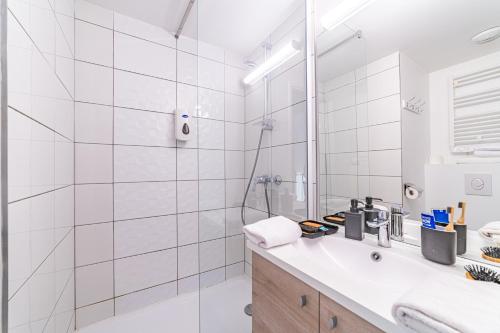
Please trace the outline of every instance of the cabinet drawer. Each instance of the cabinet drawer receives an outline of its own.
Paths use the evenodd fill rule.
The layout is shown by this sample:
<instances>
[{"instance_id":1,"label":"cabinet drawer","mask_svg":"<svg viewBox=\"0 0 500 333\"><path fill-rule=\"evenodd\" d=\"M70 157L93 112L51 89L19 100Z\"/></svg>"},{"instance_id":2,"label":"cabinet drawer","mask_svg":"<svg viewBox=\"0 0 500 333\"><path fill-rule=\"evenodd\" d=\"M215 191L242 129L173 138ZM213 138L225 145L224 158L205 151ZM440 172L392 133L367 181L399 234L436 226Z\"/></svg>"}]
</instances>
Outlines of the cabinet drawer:
<instances>
[{"instance_id":1,"label":"cabinet drawer","mask_svg":"<svg viewBox=\"0 0 500 333\"><path fill-rule=\"evenodd\" d=\"M303 282L284 271L260 256L254 253L252 270L253 278L252 293L253 315L252 319L253 329L253 333L315 333L319 332L319 292L310 287Z\"/></svg>"},{"instance_id":2,"label":"cabinet drawer","mask_svg":"<svg viewBox=\"0 0 500 333\"><path fill-rule=\"evenodd\" d=\"M340 305L329 298L321 294L320 297L320 333L382 333L384 332L355 314ZM336 324L332 323L332 318L336 318Z\"/></svg>"}]
</instances>

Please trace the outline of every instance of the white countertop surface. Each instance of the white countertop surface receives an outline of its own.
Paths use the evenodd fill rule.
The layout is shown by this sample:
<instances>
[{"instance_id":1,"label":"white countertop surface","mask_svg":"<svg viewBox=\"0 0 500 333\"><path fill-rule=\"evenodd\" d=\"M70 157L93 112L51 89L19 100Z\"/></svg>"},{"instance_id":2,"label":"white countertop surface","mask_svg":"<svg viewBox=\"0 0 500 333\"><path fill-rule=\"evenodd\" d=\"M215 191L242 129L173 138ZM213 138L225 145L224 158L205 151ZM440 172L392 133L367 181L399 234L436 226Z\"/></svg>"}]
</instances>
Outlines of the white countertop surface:
<instances>
[{"instance_id":1,"label":"white countertop surface","mask_svg":"<svg viewBox=\"0 0 500 333\"><path fill-rule=\"evenodd\" d=\"M374 325L387 332L410 332L397 324L391 314L391 307L399 297L433 273L447 273L465 277L463 266L473 262L458 257L456 264L452 266L445 266L428 261L421 254L419 247L392 241L392 248L382 248L377 245L376 236L367 235L362 242L345 238L341 227L337 234L314 239L301 238L297 242L269 249L264 249L253 243L247 241L248 247L255 252L337 302ZM378 263L370 259L370 255L374 250L382 254L382 260Z\"/></svg>"}]
</instances>

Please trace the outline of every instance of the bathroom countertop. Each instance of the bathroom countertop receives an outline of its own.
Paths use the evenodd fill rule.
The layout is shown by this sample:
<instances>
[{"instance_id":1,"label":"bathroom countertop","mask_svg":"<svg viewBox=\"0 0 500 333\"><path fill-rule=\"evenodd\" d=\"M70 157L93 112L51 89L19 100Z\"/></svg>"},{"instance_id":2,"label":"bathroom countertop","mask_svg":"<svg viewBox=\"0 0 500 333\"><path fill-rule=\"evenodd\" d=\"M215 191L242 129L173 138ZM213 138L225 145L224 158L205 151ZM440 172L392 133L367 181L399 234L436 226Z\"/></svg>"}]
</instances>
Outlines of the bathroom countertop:
<instances>
[{"instance_id":1,"label":"bathroom countertop","mask_svg":"<svg viewBox=\"0 0 500 333\"><path fill-rule=\"evenodd\" d=\"M456 264L452 266L445 266L428 261L421 255L420 248L415 246L393 241L391 248L383 248L378 246L376 236L368 234L362 242L345 239L342 229L336 234L316 239L309 239L301 238L297 242L269 249L264 249L251 242L247 241L248 247L253 251L340 304L384 331L398 333L411 331L397 325L391 314L392 305L412 286L420 282L424 277L434 273L438 274L447 273L464 277L464 271L463 266L472 262L466 259L458 258ZM372 251L380 252L382 256L381 262L372 264L363 262L366 253L367 258ZM349 259L361 261L353 268L349 266ZM384 266L372 266L383 265L385 256L389 273L388 275ZM329 253L325 252L324 248L330 248ZM331 249L337 249L338 256ZM363 279L372 280L365 283Z\"/></svg>"}]
</instances>

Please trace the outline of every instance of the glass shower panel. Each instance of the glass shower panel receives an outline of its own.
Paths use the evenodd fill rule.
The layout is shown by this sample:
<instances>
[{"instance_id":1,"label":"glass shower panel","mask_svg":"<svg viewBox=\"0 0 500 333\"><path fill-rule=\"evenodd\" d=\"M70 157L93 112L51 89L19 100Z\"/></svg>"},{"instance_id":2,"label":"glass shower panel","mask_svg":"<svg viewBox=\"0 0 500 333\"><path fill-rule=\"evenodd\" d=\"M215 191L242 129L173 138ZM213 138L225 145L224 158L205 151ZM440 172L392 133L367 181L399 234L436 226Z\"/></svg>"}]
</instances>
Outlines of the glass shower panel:
<instances>
[{"instance_id":1,"label":"glass shower panel","mask_svg":"<svg viewBox=\"0 0 500 333\"><path fill-rule=\"evenodd\" d=\"M306 72L306 43L305 2L293 0L271 3L264 1L250 2L246 5L237 2L198 0L198 116L200 136L200 218L199 222L200 318L200 332L252 332L251 318L243 310L251 301L251 254L245 245L241 207L248 187L243 216L246 224L277 215L282 215L298 221L307 217ZM251 85L245 85L242 79L292 42L297 46L298 52ZM210 204L206 205L202 193L205 183L210 192ZM204 180L204 169L211 169L208 178Z\"/></svg>"}]
</instances>

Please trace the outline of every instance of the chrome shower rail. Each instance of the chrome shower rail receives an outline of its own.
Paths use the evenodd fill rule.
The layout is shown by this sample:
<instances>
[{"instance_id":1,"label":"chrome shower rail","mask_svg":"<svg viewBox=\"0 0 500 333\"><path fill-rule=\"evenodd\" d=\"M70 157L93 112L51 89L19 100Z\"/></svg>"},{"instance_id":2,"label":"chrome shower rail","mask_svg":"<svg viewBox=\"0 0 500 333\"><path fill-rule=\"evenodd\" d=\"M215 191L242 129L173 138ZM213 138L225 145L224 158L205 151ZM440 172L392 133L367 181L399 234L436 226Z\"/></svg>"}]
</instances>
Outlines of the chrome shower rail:
<instances>
[{"instance_id":1,"label":"chrome shower rail","mask_svg":"<svg viewBox=\"0 0 500 333\"><path fill-rule=\"evenodd\" d=\"M192 8L194 4L195 0L190 0L188 4L185 12L182 18L179 26L175 34L175 38L177 39L180 37L181 33L189 15Z\"/></svg>"}]
</instances>

